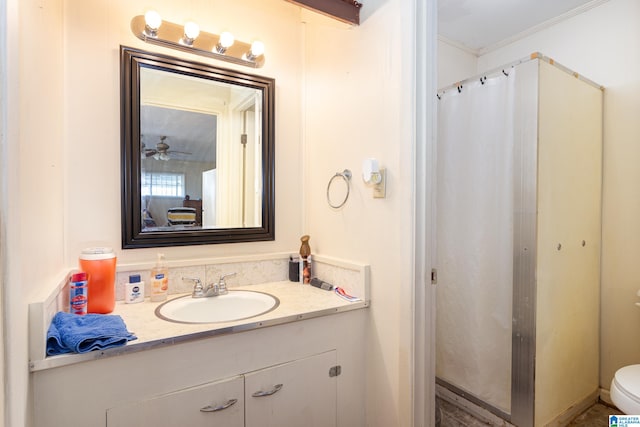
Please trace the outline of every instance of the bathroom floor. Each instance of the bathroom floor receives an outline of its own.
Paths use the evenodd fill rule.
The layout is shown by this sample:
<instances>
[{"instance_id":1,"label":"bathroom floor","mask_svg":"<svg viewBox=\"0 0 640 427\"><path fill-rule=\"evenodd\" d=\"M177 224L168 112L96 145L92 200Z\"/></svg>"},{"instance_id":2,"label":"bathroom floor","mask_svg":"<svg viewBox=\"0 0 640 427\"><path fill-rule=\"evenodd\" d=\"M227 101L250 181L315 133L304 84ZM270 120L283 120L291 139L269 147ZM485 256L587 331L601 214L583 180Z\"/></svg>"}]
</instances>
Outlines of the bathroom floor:
<instances>
[{"instance_id":1,"label":"bathroom floor","mask_svg":"<svg viewBox=\"0 0 640 427\"><path fill-rule=\"evenodd\" d=\"M619 415L622 413L615 408L599 403L594 405L571 422L568 426L597 427L609 427L608 418L609 415Z\"/></svg>"},{"instance_id":2,"label":"bathroom floor","mask_svg":"<svg viewBox=\"0 0 640 427\"><path fill-rule=\"evenodd\" d=\"M468 427L505 426L511 426L511 424L504 422L497 424L480 420L457 406L443 399L437 398L437 409L436 426L443 427ZM599 403L594 405L571 422L568 426L593 427L609 427L608 416L619 413L616 409Z\"/></svg>"},{"instance_id":3,"label":"bathroom floor","mask_svg":"<svg viewBox=\"0 0 640 427\"><path fill-rule=\"evenodd\" d=\"M436 397L436 427L471 427L490 426L491 424L481 421L462 409L447 401Z\"/></svg>"}]
</instances>

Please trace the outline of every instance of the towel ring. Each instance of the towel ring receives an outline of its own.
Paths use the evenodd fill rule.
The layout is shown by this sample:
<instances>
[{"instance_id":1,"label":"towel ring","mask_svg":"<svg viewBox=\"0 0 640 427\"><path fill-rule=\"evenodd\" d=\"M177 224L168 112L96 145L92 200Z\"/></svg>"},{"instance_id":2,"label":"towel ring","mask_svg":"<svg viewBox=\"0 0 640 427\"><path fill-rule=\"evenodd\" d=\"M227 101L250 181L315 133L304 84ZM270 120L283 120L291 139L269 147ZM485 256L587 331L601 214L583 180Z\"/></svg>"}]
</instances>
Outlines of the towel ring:
<instances>
[{"instance_id":1,"label":"towel ring","mask_svg":"<svg viewBox=\"0 0 640 427\"><path fill-rule=\"evenodd\" d=\"M349 195L350 191L350 187L349 183L352 176L351 170L346 169L342 172L337 172L329 181L327 188L327 201L330 207L337 209L341 208L347 202ZM347 190L344 199L341 203L336 204L332 203L330 195L330 189L335 179L341 177L346 185Z\"/></svg>"}]
</instances>

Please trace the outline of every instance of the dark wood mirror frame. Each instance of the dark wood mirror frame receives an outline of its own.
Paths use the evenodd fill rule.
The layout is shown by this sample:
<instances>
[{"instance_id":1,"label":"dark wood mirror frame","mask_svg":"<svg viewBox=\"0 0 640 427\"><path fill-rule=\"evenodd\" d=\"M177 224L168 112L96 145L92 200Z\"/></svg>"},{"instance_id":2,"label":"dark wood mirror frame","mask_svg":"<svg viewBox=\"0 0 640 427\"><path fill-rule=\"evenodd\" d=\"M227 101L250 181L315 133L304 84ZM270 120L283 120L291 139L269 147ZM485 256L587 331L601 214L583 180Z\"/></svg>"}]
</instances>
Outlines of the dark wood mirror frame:
<instances>
[{"instance_id":1,"label":"dark wood mirror frame","mask_svg":"<svg viewBox=\"0 0 640 427\"><path fill-rule=\"evenodd\" d=\"M275 79L229 70L209 65L121 46L120 50L121 86L121 179L122 213L122 249L263 241L275 240L275 118ZM140 154L141 150L140 125L140 66L161 70L257 89L262 93L262 110L263 114L262 127L262 183L263 187L262 204L262 222L260 227L240 228L212 228L187 230L142 232L141 201L141 177Z\"/></svg>"}]
</instances>

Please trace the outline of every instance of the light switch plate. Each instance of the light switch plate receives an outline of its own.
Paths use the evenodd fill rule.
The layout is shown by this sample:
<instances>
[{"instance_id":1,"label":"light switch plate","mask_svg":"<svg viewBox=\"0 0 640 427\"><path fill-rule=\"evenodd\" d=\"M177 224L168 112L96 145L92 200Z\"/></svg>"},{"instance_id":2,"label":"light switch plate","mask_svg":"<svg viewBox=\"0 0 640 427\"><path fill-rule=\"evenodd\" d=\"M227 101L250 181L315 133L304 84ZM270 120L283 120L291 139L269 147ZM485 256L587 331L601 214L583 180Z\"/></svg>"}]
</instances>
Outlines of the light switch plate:
<instances>
[{"instance_id":1,"label":"light switch plate","mask_svg":"<svg viewBox=\"0 0 640 427\"><path fill-rule=\"evenodd\" d=\"M381 180L380 183L374 185L373 193L373 197L376 198L385 198L386 196L386 169L382 168L381 168L379 172L381 176Z\"/></svg>"}]
</instances>

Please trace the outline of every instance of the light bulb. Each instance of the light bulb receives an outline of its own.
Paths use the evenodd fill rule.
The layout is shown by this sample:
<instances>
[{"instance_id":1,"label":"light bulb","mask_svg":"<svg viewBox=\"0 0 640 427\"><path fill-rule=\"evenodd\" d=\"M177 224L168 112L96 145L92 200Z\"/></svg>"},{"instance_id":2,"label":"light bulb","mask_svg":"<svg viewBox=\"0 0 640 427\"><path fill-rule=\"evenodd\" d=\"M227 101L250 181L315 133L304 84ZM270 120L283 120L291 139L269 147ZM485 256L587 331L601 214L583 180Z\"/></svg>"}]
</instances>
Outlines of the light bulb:
<instances>
[{"instance_id":1,"label":"light bulb","mask_svg":"<svg viewBox=\"0 0 640 427\"><path fill-rule=\"evenodd\" d=\"M255 61L257 57L261 56L264 52L265 48L264 49L264 45L265 44L260 41L254 41L251 46L250 50L246 53L244 54L243 59L245 59L248 61Z\"/></svg>"},{"instance_id":2,"label":"light bulb","mask_svg":"<svg viewBox=\"0 0 640 427\"><path fill-rule=\"evenodd\" d=\"M195 39L197 38L200 33L199 25L192 21L190 21L184 24L184 39L187 44L192 44Z\"/></svg>"},{"instance_id":3,"label":"light bulb","mask_svg":"<svg viewBox=\"0 0 640 427\"><path fill-rule=\"evenodd\" d=\"M233 45L234 41L234 36L229 32L224 31L226 32L221 33L217 44L214 49L217 53L222 54L224 54L229 47Z\"/></svg>"},{"instance_id":4,"label":"light bulb","mask_svg":"<svg viewBox=\"0 0 640 427\"><path fill-rule=\"evenodd\" d=\"M224 31L226 32L221 33L219 41L220 45L225 48L228 48L233 45L234 41L234 37L232 33Z\"/></svg>"},{"instance_id":5,"label":"light bulb","mask_svg":"<svg viewBox=\"0 0 640 427\"><path fill-rule=\"evenodd\" d=\"M145 13L145 22L147 29L154 33L158 30L161 25L162 21L161 17L159 13L153 10L150 10Z\"/></svg>"},{"instance_id":6,"label":"light bulb","mask_svg":"<svg viewBox=\"0 0 640 427\"><path fill-rule=\"evenodd\" d=\"M265 50L265 47L263 42L259 41L254 41L251 46L251 55L255 57L257 57L263 54Z\"/></svg>"}]
</instances>

